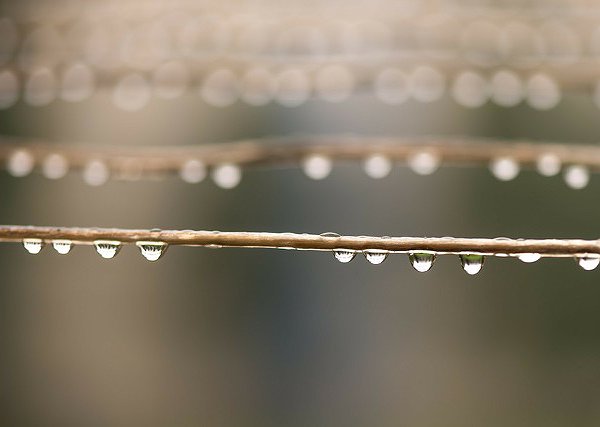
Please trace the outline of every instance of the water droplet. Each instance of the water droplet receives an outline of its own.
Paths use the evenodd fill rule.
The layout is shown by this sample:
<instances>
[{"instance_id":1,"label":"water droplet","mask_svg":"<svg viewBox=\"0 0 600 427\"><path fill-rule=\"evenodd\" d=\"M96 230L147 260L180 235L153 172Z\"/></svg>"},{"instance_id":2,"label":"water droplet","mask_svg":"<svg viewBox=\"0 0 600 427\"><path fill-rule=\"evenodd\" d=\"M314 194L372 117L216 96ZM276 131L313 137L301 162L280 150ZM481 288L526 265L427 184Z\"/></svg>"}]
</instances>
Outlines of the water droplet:
<instances>
[{"instance_id":1,"label":"water droplet","mask_svg":"<svg viewBox=\"0 0 600 427\"><path fill-rule=\"evenodd\" d=\"M227 163L216 166L211 172L211 176L216 185L224 189L231 189L235 187L241 182L242 172L240 167L234 164Z\"/></svg>"},{"instance_id":2,"label":"water droplet","mask_svg":"<svg viewBox=\"0 0 600 427\"><path fill-rule=\"evenodd\" d=\"M561 162L560 158L556 155L551 153L547 153L542 155L537 159L536 166L537 170L541 175L546 176L553 176L559 173L561 168Z\"/></svg>"},{"instance_id":3,"label":"water droplet","mask_svg":"<svg viewBox=\"0 0 600 427\"><path fill-rule=\"evenodd\" d=\"M67 161L65 157L59 154L49 154L44 160L42 166L42 171L45 177L49 179L59 179L63 177L67 174L69 166Z\"/></svg>"},{"instance_id":4,"label":"water droplet","mask_svg":"<svg viewBox=\"0 0 600 427\"><path fill-rule=\"evenodd\" d=\"M110 173L108 167L103 161L99 160L91 160L85 167L83 171L83 178L85 182L89 185L94 186L98 186L102 185L107 182Z\"/></svg>"},{"instance_id":5,"label":"water droplet","mask_svg":"<svg viewBox=\"0 0 600 427\"><path fill-rule=\"evenodd\" d=\"M600 263L600 255L596 254L586 254L581 256L576 257L576 261L580 267L587 271L594 270Z\"/></svg>"},{"instance_id":6,"label":"water droplet","mask_svg":"<svg viewBox=\"0 0 600 427\"><path fill-rule=\"evenodd\" d=\"M564 172L564 178L565 182L570 188L575 189L582 189L587 186L590 178L589 174L589 170L584 166L577 165L573 165L566 168Z\"/></svg>"},{"instance_id":7,"label":"water droplet","mask_svg":"<svg viewBox=\"0 0 600 427\"><path fill-rule=\"evenodd\" d=\"M467 108L475 108L483 106L488 100L490 88L484 76L476 72L470 71L465 71L458 75L452 87L452 95L457 103Z\"/></svg>"},{"instance_id":8,"label":"water droplet","mask_svg":"<svg viewBox=\"0 0 600 427\"><path fill-rule=\"evenodd\" d=\"M244 101L250 105L259 106L265 105L272 100L275 90L275 83L273 75L267 68L259 67L254 67L247 71L243 77L241 84L241 96Z\"/></svg>"},{"instance_id":9,"label":"water droplet","mask_svg":"<svg viewBox=\"0 0 600 427\"><path fill-rule=\"evenodd\" d=\"M332 168L332 164L331 160L327 157L320 155L312 155L303 160L302 166L304 173L310 178L316 180L321 180L327 177L330 173Z\"/></svg>"},{"instance_id":10,"label":"water droplet","mask_svg":"<svg viewBox=\"0 0 600 427\"><path fill-rule=\"evenodd\" d=\"M32 106L40 107L48 105L55 99L57 90L57 83L53 70L46 68L40 68L31 73L25 85L24 98L25 102Z\"/></svg>"},{"instance_id":11,"label":"water droplet","mask_svg":"<svg viewBox=\"0 0 600 427\"><path fill-rule=\"evenodd\" d=\"M465 272L470 275L474 275L478 273L482 268L484 261L484 256L479 254L459 254L461 264Z\"/></svg>"},{"instance_id":12,"label":"water droplet","mask_svg":"<svg viewBox=\"0 0 600 427\"><path fill-rule=\"evenodd\" d=\"M200 93L203 99L207 104L217 107L226 107L236 103L238 96L238 80L236 74L228 68L220 68L215 70L210 74L205 79L200 90Z\"/></svg>"},{"instance_id":13,"label":"water droplet","mask_svg":"<svg viewBox=\"0 0 600 427\"><path fill-rule=\"evenodd\" d=\"M62 80L62 84L60 96L64 101L71 102L80 102L90 97L94 93L95 79L94 74L92 70L89 66L82 63L75 63L65 70Z\"/></svg>"},{"instance_id":14,"label":"water droplet","mask_svg":"<svg viewBox=\"0 0 600 427\"><path fill-rule=\"evenodd\" d=\"M502 181L509 181L515 178L519 174L520 170L519 164L511 158L507 157L499 157L501 158L494 159L490 165L490 170L494 176L498 179Z\"/></svg>"},{"instance_id":15,"label":"water droplet","mask_svg":"<svg viewBox=\"0 0 600 427\"><path fill-rule=\"evenodd\" d=\"M375 154L370 156L365 160L364 165L364 169L367 175L372 178L376 179L380 179L388 176L391 171L392 167L392 163L390 159L383 155Z\"/></svg>"},{"instance_id":16,"label":"water droplet","mask_svg":"<svg viewBox=\"0 0 600 427\"><path fill-rule=\"evenodd\" d=\"M348 263L353 260L356 254L357 253L353 250L345 249L335 249L334 252L334 257L340 262L344 263Z\"/></svg>"},{"instance_id":17,"label":"water droplet","mask_svg":"<svg viewBox=\"0 0 600 427\"><path fill-rule=\"evenodd\" d=\"M179 173L182 180L188 183L199 183L205 178L206 174L206 169L205 165L200 160L190 159L183 164L180 169Z\"/></svg>"},{"instance_id":18,"label":"water droplet","mask_svg":"<svg viewBox=\"0 0 600 427\"><path fill-rule=\"evenodd\" d=\"M149 261L156 261L162 257L167 250L168 244L164 242L140 241L136 242L136 246L140 249L142 255Z\"/></svg>"},{"instance_id":19,"label":"water droplet","mask_svg":"<svg viewBox=\"0 0 600 427\"><path fill-rule=\"evenodd\" d=\"M363 251L363 253L366 259L372 264L377 265L383 263L386 259L388 255L388 251L372 250L365 250L367 251Z\"/></svg>"},{"instance_id":20,"label":"water droplet","mask_svg":"<svg viewBox=\"0 0 600 427\"><path fill-rule=\"evenodd\" d=\"M508 70L500 70L493 75L491 82L491 96L493 101L498 105L505 107L512 107L517 105L523 100L524 94L524 85L518 74Z\"/></svg>"},{"instance_id":21,"label":"water droplet","mask_svg":"<svg viewBox=\"0 0 600 427\"><path fill-rule=\"evenodd\" d=\"M333 232L324 232L326 233L321 233L320 236L323 237L335 238L339 238L341 236L337 233Z\"/></svg>"},{"instance_id":22,"label":"water droplet","mask_svg":"<svg viewBox=\"0 0 600 427\"><path fill-rule=\"evenodd\" d=\"M71 250L72 246L72 242L69 240L53 240L52 243L53 248L59 253L59 254L64 255L68 254Z\"/></svg>"},{"instance_id":23,"label":"water droplet","mask_svg":"<svg viewBox=\"0 0 600 427\"><path fill-rule=\"evenodd\" d=\"M8 160L7 169L10 174L15 177L24 177L32 172L35 164L34 158L30 152L25 150L17 150L11 154Z\"/></svg>"},{"instance_id":24,"label":"water droplet","mask_svg":"<svg viewBox=\"0 0 600 427\"><path fill-rule=\"evenodd\" d=\"M121 248L121 242L117 241L98 240L93 243L97 252L101 257L105 259L109 259L113 258L117 255Z\"/></svg>"},{"instance_id":25,"label":"water droplet","mask_svg":"<svg viewBox=\"0 0 600 427\"><path fill-rule=\"evenodd\" d=\"M433 173L438 169L440 162L438 156L433 153L426 151L422 151L424 152L419 152L412 155L408 158L408 164L411 169L416 173L420 175L429 175Z\"/></svg>"},{"instance_id":26,"label":"water droplet","mask_svg":"<svg viewBox=\"0 0 600 427\"><path fill-rule=\"evenodd\" d=\"M149 103L151 95L150 86L143 74L133 73L125 76L117 83L112 96L114 104L122 110L130 112L138 111L144 108Z\"/></svg>"},{"instance_id":27,"label":"water droplet","mask_svg":"<svg viewBox=\"0 0 600 427\"><path fill-rule=\"evenodd\" d=\"M311 87L311 83L305 71L299 68L290 68L282 71L275 79L276 85L276 101L287 107L296 107L306 102L310 95Z\"/></svg>"},{"instance_id":28,"label":"water droplet","mask_svg":"<svg viewBox=\"0 0 600 427\"><path fill-rule=\"evenodd\" d=\"M31 254L38 254L43 249L44 245L44 244L43 240L35 238L31 238L33 239L24 239L23 241L23 245L26 250Z\"/></svg>"},{"instance_id":29,"label":"water droplet","mask_svg":"<svg viewBox=\"0 0 600 427\"><path fill-rule=\"evenodd\" d=\"M532 76L527 83L526 91L527 95L527 103L533 108L539 110L548 110L557 106L561 99L561 93L560 88L554 79L544 74L539 73Z\"/></svg>"},{"instance_id":30,"label":"water droplet","mask_svg":"<svg viewBox=\"0 0 600 427\"><path fill-rule=\"evenodd\" d=\"M430 270L436 258L435 253L425 252L409 252L409 260L414 269L419 272L426 272Z\"/></svg>"},{"instance_id":31,"label":"water droplet","mask_svg":"<svg viewBox=\"0 0 600 427\"><path fill-rule=\"evenodd\" d=\"M537 261L541 258L541 254L537 253L521 253L523 254L518 254L517 256L519 260L525 263L532 263Z\"/></svg>"}]
</instances>

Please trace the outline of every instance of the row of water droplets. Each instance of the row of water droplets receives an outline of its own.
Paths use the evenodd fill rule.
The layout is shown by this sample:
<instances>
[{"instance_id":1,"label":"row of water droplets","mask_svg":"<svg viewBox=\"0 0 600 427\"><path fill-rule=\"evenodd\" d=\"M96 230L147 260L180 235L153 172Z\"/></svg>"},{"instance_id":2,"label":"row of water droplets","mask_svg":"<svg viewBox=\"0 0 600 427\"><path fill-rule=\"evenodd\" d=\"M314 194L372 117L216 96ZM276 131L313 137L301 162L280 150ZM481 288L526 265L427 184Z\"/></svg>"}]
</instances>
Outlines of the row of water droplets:
<instances>
[{"instance_id":1,"label":"row of water droplets","mask_svg":"<svg viewBox=\"0 0 600 427\"><path fill-rule=\"evenodd\" d=\"M430 270L436 260L437 252L427 251L408 251L409 262L417 272L426 272ZM480 272L483 266L485 259L484 254L472 253L460 253L458 254L463 270L470 275L474 275ZM588 271L595 269L600 263L600 255L596 254L583 254L574 258L581 268ZM362 252L366 259L372 264L377 265L383 263L390 252L378 250L366 250ZM335 249L333 252L335 259L342 263L347 263L351 262L359 251L348 249ZM523 253L515 256L521 261L527 263L533 263L541 258L541 254L537 253ZM505 256L501 254L495 254L495 256Z\"/></svg>"},{"instance_id":2,"label":"row of water droplets","mask_svg":"<svg viewBox=\"0 0 600 427\"><path fill-rule=\"evenodd\" d=\"M168 244L163 242L153 241L139 241L134 244L140 249L140 251L143 257L149 261L156 261L162 257L168 248ZM105 240L95 240L93 244L98 254L105 259L112 259L118 254L122 246L121 241ZM34 255L40 253L46 243L44 240L36 238L23 239L23 245L27 252ZM57 239L59 240L52 240L51 244L55 251L61 255L65 255L69 253L74 245L73 241Z\"/></svg>"},{"instance_id":3,"label":"row of water droplets","mask_svg":"<svg viewBox=\"0 0 600 427\"><path fill-rule=\"evenodd\" d=\"M467 69L456 74L450 82L438 68L428 65L420 65L411 70L393 66L383 68L371 76L359 76L347 65L327 65L310 72L302 67L287 67L278 71L262 66L253 66L241 74L227 67L220 67L206 73L200 83L193 83L194 77L182 62L169 62L161 65L150 78L141 72L133 72L117 78L112 89L112 101L119 109L132 112L141 110L148 105L153 97L169 100L178 98L195 90L207 104L216 107L227 107L241 100L252 106L262 106L274 101L286 107L295 107L306 103L313 95L322 100L334 103L343 102L352 96L358 86L371 85L373 93L383 104L398 105L410 100L425 103L439 101L447 91L458 104L467 108L481 107L490 100L501 107L513 107L524 101L533 109L546 110L556 107L562 98L560 84L549 73L539 72L526 76L507 68L490 73ZM81 63L74 63L65 69L60 79L48 68L35 69L27 76L23 86L23 100L29 105L37 107L47 106L58 98L68 102L81 102L91 97L96 91L96 77L90 67ZM14 106L19 98L19 76L11 69L0 70L0 110ZM600 107L600 81L592 90L593 101Z\"/></svg>"},{"instance_id":4,"label":"row of water droplets","mask_svg":"<svg viewBox=\"0 0 600 427\"><path fill-rule=\"evenodd\" d=\"M433 173L441 166L442 160L435 150L426 150L416 151L405 160L409 168L419 175L428 175ZM242 180L242 167L233 163L222 163L211 168L210 175L217 186L226 189L235 188ZM326 155L314 154L304 158L301 163L302 170L310 179L321 180L329 176L333 168L333 160ZM36 166L35 157L26 149L18 149L10 155L6 166L9 173L15 177L23 177L29 175ZM364 171L371 178L380 179L390 175L395 162L386 155L374 153L368 156L363 162ZM521 168L518 162L509 156L502 156L493 159L489 166L491 173L500 181L509 181L517 177ZM107 183L111 174L110 168L105 161L98 159L88 161L83 170L83 179L88 185L97 186ZM48 179L60 179L68 173L69 167L68 161L62 154L54 153L46 156L41 162L41 171ZM203 181L208 174L206 165L199 159L188 159L179 167L179 175L183 181L194 184ZM567 185L574 189L583 189L590 181L590 171L586 166L573 164L565 167L563 177ZM558 174L563 167L560 157L552 153L546 153L539 156L536 162L536 169L543 176L553 176ZM142 174L141 170L135 171L134 161L132 161L133 169L127 173L130 179L140 179Z\"/></svg>"}]
</instances>

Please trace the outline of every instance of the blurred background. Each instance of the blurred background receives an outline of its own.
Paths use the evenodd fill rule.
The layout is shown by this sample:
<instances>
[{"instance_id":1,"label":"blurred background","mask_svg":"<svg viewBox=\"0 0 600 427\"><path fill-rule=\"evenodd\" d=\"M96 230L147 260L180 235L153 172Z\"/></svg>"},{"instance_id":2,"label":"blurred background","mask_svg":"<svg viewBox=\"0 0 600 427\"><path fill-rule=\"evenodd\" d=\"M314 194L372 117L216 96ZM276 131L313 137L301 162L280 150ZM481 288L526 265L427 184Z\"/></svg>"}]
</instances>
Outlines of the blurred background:
<instances>
[{"instance_id":1,"label":"blurred background","mask_svg":"<svg viewBox=\"0 0 600 427\"><path fill-rule=\"evenodd\" d=\"M531 265L509 258L488 258L480 275L466 276L456 256L442 256L426 275L413 271L406 256L396 255L377 267L358 257L350 264L337 263L330 253L239 249L172 248L157 264L145 261L134 247L125 247L115 260L103 260L89 247L77 247L66 257L48 248L34 258L15 243L0 245L0 424L17 426L443 426L597 426L600 422L600 293L597 272L585 272L569 259L543 259ZM570 143L595 143L600 130L595 77L600 61L600 10L590 1L265 1L199 2L6 0L0 3L0 134L75 144L174 146L272 136L345 134L368 135L462 135L549 140ZM383 180L370 179L358 164L336 164L328 179L313 182L297 168L248 169L237 187L224 191L209 180L191 185L175 177L89 186L74 172L55 182L36 173L22 180L0 172L0 224L322 233L328 231L356 235L566 238L598 238L598 176L584 190L571 190L558 175L550 178L525 170L512 182L499 182L484 168L441 168L431 176L420 176L399 165Z\"/></svg>"}]
</instances>

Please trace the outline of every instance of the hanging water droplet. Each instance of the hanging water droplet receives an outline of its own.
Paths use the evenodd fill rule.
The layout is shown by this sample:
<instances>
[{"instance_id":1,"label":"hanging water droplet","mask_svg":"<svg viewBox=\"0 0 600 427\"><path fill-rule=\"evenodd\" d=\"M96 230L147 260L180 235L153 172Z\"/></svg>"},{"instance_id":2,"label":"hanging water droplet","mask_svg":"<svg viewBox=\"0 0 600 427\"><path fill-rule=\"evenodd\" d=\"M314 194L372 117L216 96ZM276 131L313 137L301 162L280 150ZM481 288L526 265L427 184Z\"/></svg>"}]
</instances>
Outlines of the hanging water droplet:
<instances>
[{"instance_id":1,"label":"hanging water droplet","mask_svg":"<svg viewBox=\"0 0 600 427\"><path fill-rule=\"evenodd\" d=\"M11 154L8 160L7 169L10 174L15 177L23 177L31 173L34 167L35 163L34 158L30 152L26 150L17 150Z\"/></svg>"},{"instance_id":2,"label":"hanging water droplet","mask_svg":"<svg viewBox=\"0 0 600 427\"><path fill-rule=\"evenodd\" d=\"M183 164L180 169L179 173L182 180L188 183L199 183L205 178L206 174L206 169L205 165L201 161L194 159L190 159Z\"/></svg>"},{"instance_id":3,"label":"hanging water droplet","mask_svg":"<svg viewBox=\"0 0 600 427\"><path fill-rule=\"evenodd\" d=\"M31 238L33 239L24 239L23 241L23 245L26 250L31 254L36 254L40 253L40 252L44 246L44 244L43 240L35 238Z\"/></svg>"},{"instance_id":4,"label":"hanging water droplet","mask_svg":"<svg viewBox=\"0 0 600 427\"><path fill-rule=\"evenodd\" d=\"M580 267L587 271L594 270L600 263L600 255L596 254L586 254L581 256L576 257L576 261Z\"/></svg>"},{"instance_id":5,"label":"hanging water droplet","mask_svg":"<svg viewBox=\"0 0 600 427\"><path fill-rule=\"evenodd\" d=\"M541 254L537 253L522 253L517 255L518 259L523 262L526 263L532 263L537 261L541 258Z\"/></svg>"},{"instance_id":6,"label":"hanging water droplet","mask_svg":"<svg viewBox=\"0 0 600 427\"><path fill-rule=\"evenodd\" d=\"M420 175L429 175L435 172L438 168L440 163L440 158L435 154L427 151L423 151L414 154L409 157L407 161L410 168L416 173Z\"/></svg>"},{"instance_id":7,"label":"hanging water droplet","mask_svg":"<svg viewBox=\"0 0 600 427\"><path fill-rule=\"evenodd\" d=\"M168 244L164 242L140 241L136 242L136 246L140 249L142 255L149 261L156 261L162 257L167 250Z\"/></svg>"},{"instance_id":8,"label":"hanging water droplet","mask_svg":"<svg viewBox=\"0 0 600 427\"><path fill-rule=\"evenodd\" d=\"M60 254L65 255L69 253L72 247L72 242L69 240L53 240L52 243L53 248Z\"/></svg>"},{"instance_id":9,"label":"hanging water droplet","mask_svg":"<svg viewBox=\"0 0 600 427\"><path fill-rule=\"evenodd\" d=\"M348 263L353 260L356 254L357 253L353 250L345 249L335 249L334 252L334 257L340 262L344 263Z\"/></svg>"},{"instance_id":10,"label":"hanging water droplet","mask_svg":"<svg viewBox=\"0 0 600 427\"><path fill-rule=\"evenodd\" d=\"M547 153L542 155L537 159L536 166L537 170L541 175L546 176L553 176L559 173L561 168L561 162L560 158L556 155L551 153Z\"/></svg>"},{"instance_id":11,"label":"hanging water droplet","mask_svg":"<svg viewBox=\"0 0 600 427\"><path fill-rule=\"evenodd\" d=\"M409 252L409 260L412 266L416 271L421 272L426 272L430 270L437 256L433 253L427 252Z\"/></svg>"},{"instance_id":12,"label":"hanging water droplet","mask_svg":"<svg viewBox=\"0 0 600 427\"><path fill-rule=\"evenodd\" d=\"M363 253L368 262L372 264L377 265L383 263L386 259L388 255L388 251L372 250L365 250L367 251L363 251Z\"/></svg>"},{"instance_id":13,"label":"hanging water droplet","mask_svg":"<svg viewBox=\"0 0 600 427\"><path fill-rule=\"evenodd\" d=\"M367 175L372 178L376 179L380 179L388 176L391 171L392 167L392 163L390 159L383 155L375 154L370 156L365 160L364 165L364 169Z\"/></svg>"},{"instance_id":14,"label":"hanging water droplet","mask_svg":"<svg viewBox=\"0 0 600 427\"><path fill-rule=\"evenodd\" d=\"M67 174L69 166L67 159L63 156L59 154L49 154L44 160L42 166L42 171L45 177L52 179L59 179L63 177Z\"/></svg>"},{"instance_id":15,"label":"hanging water droplet","mask_svg":"<svg viewBox=\"0 0 600 427\"><path fill-rule=\"evenodd\" d=\"M83 172L83 178L85 182L89 185L94 186L99 186L104 184L108 181L110 173L108 166L104 162L100 160L92 160L85 165Z\"/></svg>"},{"instance_id":16,"label":"hanging water droplet","mask_svg":"<svg viewBox=\"0 0 600 427\"><path fill-rule=\"evenodd\" d=\"M241 168L237 165L229 163L225 163L217 166L212 170L211 174L212 178L216 185L224 189L231 189L235 187L239 184L241 180L242 174Z\"/></svg>"},{"instance_id":17,"label":"hanging water droplet","mask_svg":"<svg viewBox=\"0 0 600 427\"><path fill-rule=\"evenodd\" d=\"M484 256L479 254L460 254L459 256L463 268L466 273L470 275L474 275L478 273L482 268L484 261Z\"/></svg>"},{"instance_id":18,"label":"hanging water droplet","mask_svg":"<svg viewBox=\"0 0 600 427\"><path fill-rule=\"evenodd\" d=\"M590 178L589 171L585 166L575 165L567 167L564 173L564 178L565 182L570 188L575 189L582 189L587 186Z\"/></svg>"},{"instance_id":19,"label":"hanging water droplet","mask_svg":"<svg viewBox=\"0 0 600 427\"><path fill-rule=\"evenodd\" d=\"M498 179L502 181L509 181L515 178L519 173L520 169L519 165L516 161L511 158L507 157L499 157L501 158L494 159L490 165L490 170L494 176Z\"/></svg>"},{"instance_id":20,"label":"hanging water droplet","mask_svg":"<svg viewBox=\"0 0 600 427\"><path fill-rule=\"evenodd\" d=\"M320 155L312 155L303 160L302 166L304 173L310 178L316 180L321 180L327 177L330 173L332 168L332 164L331 160L327 157Z\"/></svg>"},{"instance_id":21,"label":"hanging water droplet","mask_svg":"<svg viewBox=\"0 0 600 427\"><path fill-rule=\"evenodd\" d=\"M105 259L109 259L113 258L117 255L121 248L121 242L117 241L102 240L98 240L93 242L94 245L97 252L101 257Z\"/></svg>"}]
</instances>

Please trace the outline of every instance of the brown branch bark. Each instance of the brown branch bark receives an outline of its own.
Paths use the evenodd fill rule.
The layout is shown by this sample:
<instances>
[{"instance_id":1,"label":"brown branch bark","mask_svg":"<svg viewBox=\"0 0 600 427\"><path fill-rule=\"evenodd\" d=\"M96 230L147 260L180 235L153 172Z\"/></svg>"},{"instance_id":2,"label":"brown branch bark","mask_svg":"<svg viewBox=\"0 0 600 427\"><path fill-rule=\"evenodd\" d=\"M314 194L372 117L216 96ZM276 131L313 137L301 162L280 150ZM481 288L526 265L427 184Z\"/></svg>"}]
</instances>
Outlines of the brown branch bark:
<instances>
[{"instance_id":1,"label":"brown branch bark","mask_svg":"<svg viewBox=\"0 0 600 427\"><path fill-rule=\"evenodd\" d=\"M207 166L214 166L223 163L234 163L241 166L283 166L296 165L308 156L319 154L338 161L361 161L373 154L385 155L392 161L404 162L414 154L425 151L437 156L443 165L486 165L492 160L499 157L509 157L524 167L532 167L543 154L555 154L563 164L577 164L600 170L600 145L583 145L461 137L385 137L325 136L294 138L267 138L225 143L216 143L192 146L152 147L132 147L114 146L94 147L86 145L65 145L26 139L1 136L0 141L0 160L4 164L16 150L25 150L32 155L38 168L49 154L60 154L68 161L70 169L80 169L93 160L103 160L113 173L176 173L187 160L194 159L200 160Z\"/></svg>"},{"instance_id":2,"label":"brown branch bark","mask_svg":"<svg viewBox=\"0 0 600 427\"><path fill-rule=\"evenodd\" d=\"M589 254L600 254L600 240L521 239L465 238L444 237L440 238L346 236L336 236L329 233L325 235L287 233L249 232L233 232L178 230L152 230L50 227L0 225L0 241L13 242L36 238L49 242L53 240L69 240L77 244L92 244L97 240L111 240L129 244L139 241L153 241L162 242L172 245L222 247L271 248L326 251L338 249L346 249L359 251L370 250L378 250L394 252L429 251L440 253L478 253L494 255L514 255L526 253L538 253L545 256L562 257Z\"/></svg>"}]
</instances>

